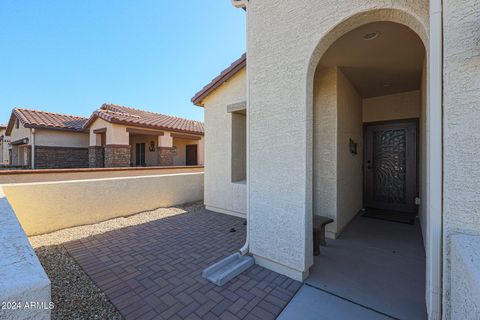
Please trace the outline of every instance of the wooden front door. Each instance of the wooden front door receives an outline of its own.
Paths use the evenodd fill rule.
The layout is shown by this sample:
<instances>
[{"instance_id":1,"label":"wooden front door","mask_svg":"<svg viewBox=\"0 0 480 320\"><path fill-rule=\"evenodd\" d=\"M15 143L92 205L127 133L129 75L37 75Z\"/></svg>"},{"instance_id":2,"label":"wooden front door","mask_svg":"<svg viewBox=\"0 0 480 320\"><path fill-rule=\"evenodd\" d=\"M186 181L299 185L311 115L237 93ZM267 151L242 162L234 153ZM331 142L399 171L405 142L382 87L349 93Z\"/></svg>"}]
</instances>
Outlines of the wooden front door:
<instances>
[{"instance_id":1,"label":"wooden front door","mask_svg":"<svg viewBox=\"0 0 480 320\"><path fill-rule=\"evenodd\" d=\"M197 165L197 145L187 145L186 148L186 165Z\"/></svg>"},{"instance_id":2,"label":"wooden front door","mask_svg":"<svg viewBox=\"0 0 480 320\"><path fill-rule=\"evenodd\" d=\"M379 209L399 211L404 212L415 213L417 209L415 203L415 199L417 192L417 122L406 120L405 121L387 122L380 124L365 125L365 186L364 191L365 207Z\"/></svg>"},{"instance_id":3,"label":"wooden front door","mask_svg":"<svg viewBox=\"0 0 480 320\"><path fill-rule=\"evenodd\" d=\"M146 165L145 160L145 143L136 143L136 166L144 166Z\"/></svg>"}]
</instances>

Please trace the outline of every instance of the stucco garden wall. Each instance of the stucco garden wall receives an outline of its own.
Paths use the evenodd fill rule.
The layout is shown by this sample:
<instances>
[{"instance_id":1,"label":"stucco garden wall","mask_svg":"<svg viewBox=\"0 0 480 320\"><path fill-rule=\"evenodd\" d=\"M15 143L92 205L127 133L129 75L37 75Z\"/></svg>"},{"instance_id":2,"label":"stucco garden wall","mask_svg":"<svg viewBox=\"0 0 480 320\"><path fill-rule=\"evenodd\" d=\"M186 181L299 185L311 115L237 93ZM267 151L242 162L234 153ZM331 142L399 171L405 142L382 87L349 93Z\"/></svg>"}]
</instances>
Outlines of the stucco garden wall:
<instances>
[{"instance_id":1,"label":"stucco garden wall","mask_svg":"<svg viewBox=\"0 0 480 320\"><path fill-rule=\"evenodd\" d=\"M340 36L364 23L382 20L408 24L425 42L428 32L428 2L415 0L397 1L377 0L357 0L324 2L320 3L316 0L297 1L293 0L260 1L253 0L248 3L247 23L248 27L247 44L249 103L248 117L249 133L249 176L247 180L249 185L250 251L265 265L282 273L299 278L305 277L313 262L311 226L312 208L312 143L313 131L312 120L313 78L318 62L325 51Z\"/></svg>"},{"instance_id":2,"label":"stucco garden wall","mask_svg":"<svg viewBox=\"0 0 480 320\"><path fill-rule=\"evenodd\" d=\"M204 100L205 117L205 205L212 210L242 216L246 215L246 184L239 182L236 183L231 181L232 120L232 114L227 112L228 105L246 101L246 71L243 69L225 83L218 88Z\"/></svg>"},{"instance_id":3,"label":"stucco garden wall","mask_svg":"<svg viewBox=\"0 0 480 320\"><path fill-rule=\"evenodd\" d=\"M0 188L0 305L0 319L50 319L51 296L50 292L51 286L50 282L15 215L1 187Z\"/></svg>"},{"instance_id":4,"label":"stucco garden wall","mask_svg":"<svg viewBox=\"0 0 480 320\"><path fill-rule=\"evenodd\" d=\"M38 170L34 171L30 170L14 170L8 171L4 170L0 171L0 185L5 184L24 183L58 181L81 180L96 179L122 177L145 176L180 173L204 172L203 166L189 166L187 167L138 167L116 168L68 169L42 170Z\"/></svg>"},{"instance_id":5,"label":"stucco garden wall","mask_svg":"<svg viewBox=\"0 0 480 320\"><path fill-rule=\"evenodd\" d=\"M70 227L94 223L158 208L203 200L203 173L191 173L130 177L54 182L17 184L3 185L3 189L27 235L36 235L50 232Z\"/></svg>"},{"instance_id":6,"label":"stucco garden wall","mask_svg":"<svg viewBox=\"0 0 480 320\"><path fill-rule=\"evenodd\" d=\"M458 233L480 235L480 158L479 153L480 127L480 2L475 0L445 0L443 9L444 37L444 93L443 97L444 109L444 151L443 212L444 259L443 263L444 289L444 312L445 318L454 317L450 312L449 301L458 297L452 297L450 287L459 280L460 275L449 271L454 259L451 252L452 235Z\"/></svg>"}]
</instances>

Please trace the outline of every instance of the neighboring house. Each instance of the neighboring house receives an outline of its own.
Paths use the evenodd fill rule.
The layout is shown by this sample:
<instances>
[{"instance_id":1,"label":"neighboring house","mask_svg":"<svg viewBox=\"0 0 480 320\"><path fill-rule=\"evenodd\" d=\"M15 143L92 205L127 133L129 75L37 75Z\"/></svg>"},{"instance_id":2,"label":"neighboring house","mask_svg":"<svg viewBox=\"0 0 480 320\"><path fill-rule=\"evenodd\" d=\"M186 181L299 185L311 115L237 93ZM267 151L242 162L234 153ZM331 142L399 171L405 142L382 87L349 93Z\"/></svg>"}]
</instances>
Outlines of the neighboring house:
<instances>
[{"instance_id":1,"label":"neighboring house","mask_svg":"<svg viewBox=\"0 0 480 320\"><path fill-rule=\"evenodd\" d=\"M33 110L14 108L11 114L6 133L10 138L10 144L9 149L12 166L23 166L37 169L56 168L75 168L88 167L88 132L84 130L84 125L88 119L76 116Z\"/></svg>"},{"instance_id":2,"label":"neighboring house","mask_svg":"<svg viewBox=\"0 0 480 320\"><path fill-rule=\"evenodd\" d=\"M175 117L105 103L101 108L95 111L90 118L17 108L13 109L5 134L10 140L8 147L12 166L20 166L38 169L53 168L118 167L143 166L179 166L204 165L204 130L202 122ZM8 146L2 142L2 147Z\"/></svg>"},{"instance_id":3,"label":"neighboring house","mask_svg":"<svg viewBox=\"0 0 480 320\"><path fill-rule=\"evenodd\" d=\"M191 99L194 103L205 108L206 142L205 205L213 210L247 217L248 223L246 250L255 258L256 263L299 280L306 279L314 262L312 251L312 216L319 215L331 217L336 221L328 227L326 235L334 239L363 207L419 216L426 253L426 303L429 319L458 318L479 309L478 299L472 297L471 285L477 293L480 274L470 271L466 274L456 271L463 262L455 261L455 271L452 255L468 257L474 250L459 253L452 244L455 234L480 235L480 159L477 139L480 135L480 61L478 52L480 8L477 1L412 1L283 1L267 4L263 1L232 1L235 5L246 9L248 33L247 53Z\"/></svg>"},{"instance_id":4,"label":"neighboring house","mask_svg":"<svg viewBox=\"0 0 480 320\"><path fill-rule=\"evenodd\" d=\"M95 111L84 126L90 131L89 148L89 167L116 167L139 166L177 166L204 165L204 128L202 122L191 120L110 104L104 104L101 108Z\"/></svg>"},{"instance_id":5,"label":"neighboring house","mask_svg":"<svg viewBox=\"0 0 480 320\"><path fill-rule=\"evenodd\" d=\"M0 165L7 165L10 163L9 156L9 151L8 151L10 139L6 134L7 125L4 125L0 124Z\"/></svg>"}]
</instances>

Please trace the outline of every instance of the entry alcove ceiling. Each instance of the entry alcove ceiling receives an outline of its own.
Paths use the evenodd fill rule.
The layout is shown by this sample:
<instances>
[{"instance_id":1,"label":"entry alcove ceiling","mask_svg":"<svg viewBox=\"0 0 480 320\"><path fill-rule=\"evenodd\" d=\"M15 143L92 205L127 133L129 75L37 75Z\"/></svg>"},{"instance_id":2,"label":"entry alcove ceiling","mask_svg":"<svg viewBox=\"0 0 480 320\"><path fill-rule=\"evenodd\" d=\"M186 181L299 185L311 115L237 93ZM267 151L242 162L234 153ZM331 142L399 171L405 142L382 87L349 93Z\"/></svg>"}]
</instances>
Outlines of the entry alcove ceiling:
<instances>
[{"instance_id":1,"label":"entry alcove ceiling","mask_svg":"<svg viewBox=\"0 0 480 320\"><path fill-rule=\"evenodd\" d=\"M362 97L366 98L403 92L420 89L425 52L424 45L416 33L408 27L401 24L390 22L374 22L362 26L346 34L333 43L321 59L319 66L324 67L338 66L349 79ZM370 40L364 40L365 36L376 32L377 36Z\"/></svg>"}]
</instances>

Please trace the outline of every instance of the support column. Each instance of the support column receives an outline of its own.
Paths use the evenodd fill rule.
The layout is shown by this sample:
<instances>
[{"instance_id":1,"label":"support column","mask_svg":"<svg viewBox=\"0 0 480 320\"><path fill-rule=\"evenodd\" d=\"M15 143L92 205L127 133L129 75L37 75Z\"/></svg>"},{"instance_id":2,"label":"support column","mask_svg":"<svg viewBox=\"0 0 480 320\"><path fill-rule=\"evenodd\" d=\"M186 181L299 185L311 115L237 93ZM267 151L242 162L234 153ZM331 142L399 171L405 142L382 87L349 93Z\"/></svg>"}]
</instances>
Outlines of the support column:
<instances>
[{"instance_id":1,"label":"support column","mask_svg":"<svg viewBox=\"0 0 480 320\"><path fill-rule=\"evenodd\" d=\"M24 156L23 163L20 165L28 167L29 169L33 169L31 163L32 165L32 146L30 145L28 145L24 147L26 148L22 148L21 151L22 152L24 153Z\"/></svg>"},{"instance_id":2,"label":"support column","mask_svg":"<svg viewBox=\"0 0 480 320\"><path fill-rule=\"evenodd\" d=\"M205 164L205 160L204 147L205 138L203 135L199 141L198 140L197 147L197 161L198 165L203 165Z\"/></svg>"},{"instance_id":3,"label":"support column","mask_svg":"<svg viewBox=\"0 0 480 320\"><path fill-rule=\"evenodd\" d=\"M89 149L89 167L92 168L100 168L104 167L104 153L103 149L105 149L101 146L90 146Z\"/></svg>"},{"instance_id":4,"label":"support column","mask_svg":"<svg viewBox=\"0 0 480 320\"><path fill-rule=\"evenodd\" d=\"M168 131L163 136L159 136L158 139L158 162L160 166L173 166L174 164L174 158L176 154L176 150L173 146L173 139Z\"/></svg>"},{"instance_id":5,"label":"support column","mask_svg":"<svg viewBox=\"0 0 480 320\"><path fill-rule=\"evenodd\" d=\"M426 300L429 319L436 319L449 318L449 302L446 298L445 290L442 285L442 278L446 261L442 254L443 220L443 182L442 177L444 170L442 161L443 157L443 137L442 116L444 112L443 107L443 34L444 30L442 18L443 10L441 0L430 0L430 17L428 63L428 84L426 138L427 142L426 169L427 188L426 207L427 214L426 247Z\"/></svg>"},{"instance_id":6,"label":"support column","mask_svg":"<svg viewBox=\"0 0 480 320\"><path fill-rule=\"evenodd\" d=\"M106 168L113 167L129 167L131 163L131 145L105 145L104 160Z\"/></svg>"}]
</instances>

